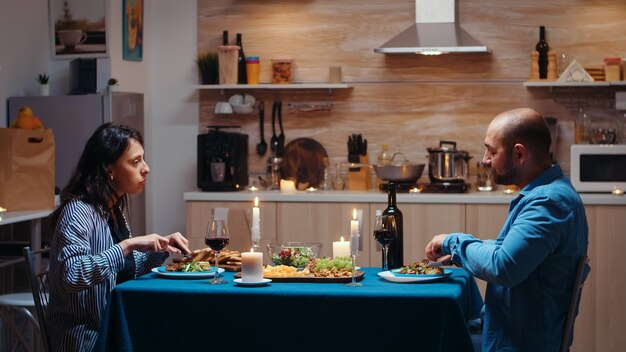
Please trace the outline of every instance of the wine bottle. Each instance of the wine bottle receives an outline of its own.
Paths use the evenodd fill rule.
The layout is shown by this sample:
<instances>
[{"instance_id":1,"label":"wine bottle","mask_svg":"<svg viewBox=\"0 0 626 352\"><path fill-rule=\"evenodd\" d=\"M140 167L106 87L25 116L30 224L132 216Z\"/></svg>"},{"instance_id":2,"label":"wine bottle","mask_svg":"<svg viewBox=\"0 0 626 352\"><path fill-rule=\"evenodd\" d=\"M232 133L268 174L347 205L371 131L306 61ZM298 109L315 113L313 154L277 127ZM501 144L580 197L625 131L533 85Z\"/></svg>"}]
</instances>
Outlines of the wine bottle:
<instances>
[{"instance_id":1,"label":"wine bottle","mask_svg":"<svg viewBox=\"0 0 626 352\"><path fill-rule=\"evenodd\" d=\"M227 46L225 45L229 45L229 41L228 39L229 35L228 31L223 31L223 36L222 45Z\"/></svg>"},{"instance_id":2,"label":"wine bottle","mask_svg":"<svg viewBox=\"0 0 626 352\"><path fill-rule=\"evenodd\" d=\"M540 26L540 38L536 45L535 49L539 54L538 65L539 63L539 79L546 79L548 71L548 56L549 46L545 39L545 26Z\"/></svg>"},{"instance_id":3,"label":"wine bottle","mask_svg":"<svg viewBox=\"0 0 626 352\"><path fill-rule=\"evenodd\" d=\"M242 37L241 33L236 33L236 45L239 46L238 61L238 84L247 84L247 63L242 44Z\"/></svg>"},{"instance_id":4,"label":"wine bottle","mask_svg":"<svg viewBox=\"0 0 626 352\"><path fill-rule=\"evenodd\" d=\"M396 184L393 182L389 182L388 187L388 207L383 211L383 215L394 215L396 220L397 232L397 237L389 246L387 262L389 270L403 266L403 218L402 213L396 204Z\"/></svg>"}]
</instances>

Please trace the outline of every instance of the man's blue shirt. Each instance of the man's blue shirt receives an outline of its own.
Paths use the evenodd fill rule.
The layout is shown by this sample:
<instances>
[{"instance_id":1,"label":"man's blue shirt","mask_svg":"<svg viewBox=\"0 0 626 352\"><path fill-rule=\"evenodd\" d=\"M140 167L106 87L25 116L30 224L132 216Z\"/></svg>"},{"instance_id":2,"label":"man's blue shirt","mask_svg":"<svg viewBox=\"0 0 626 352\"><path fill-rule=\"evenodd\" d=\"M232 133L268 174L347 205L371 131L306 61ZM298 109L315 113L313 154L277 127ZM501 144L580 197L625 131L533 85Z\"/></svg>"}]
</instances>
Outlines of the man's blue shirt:
<instances>
[{"instance_id":1,"label":"man's blue shirt","mask_svg":"<svg viewBox=\"0 0 626 352\"><path fill-rule=\"evenodd\" d=\"M584 207L581 199L559 166L555 165L545 171L531 183L524 187L510 205L508 218L496 240L483 241L468 234L454 233L446 237L443 244L443 253L452 255L453 262L462 266L475 276L488 282L486 292L483 337L483 351L557 351L560 346L569 304L578 258L587 253L588 241L588 227Z\"/></svg>"}]
</instances>

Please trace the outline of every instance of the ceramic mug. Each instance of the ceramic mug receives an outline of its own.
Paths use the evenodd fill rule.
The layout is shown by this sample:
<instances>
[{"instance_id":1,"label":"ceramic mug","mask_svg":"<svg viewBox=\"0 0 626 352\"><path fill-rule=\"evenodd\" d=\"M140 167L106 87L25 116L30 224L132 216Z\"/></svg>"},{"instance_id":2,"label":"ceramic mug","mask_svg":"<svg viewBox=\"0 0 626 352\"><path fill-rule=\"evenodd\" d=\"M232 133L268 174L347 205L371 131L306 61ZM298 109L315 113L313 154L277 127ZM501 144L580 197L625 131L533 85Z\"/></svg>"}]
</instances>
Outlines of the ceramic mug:
<instances>
[{"instance_id":1,"label":"ceramic mug","mask_svg":"<svg viewBox=\"0 0 626 352\"><path fill-rule=\"evenodd\" d=\"M215 106L214 114L231 114L233 113L233 109L231 105L227 102L217 102Z\"/></svg>"},{"instance_id":2,"label":"ceramic mug","mask_svg":"<svg viewBox=\"0 0 626 352\"><path fill-rule=\"evenodd\" d=\"M225 177L225 162L211 162L210 165L210 170L211 178L213 182L223 182Z\"/></svg>"},{"instance_id":3,"label":"ceramic mug","mask_svg":"<svg viewBox=\"0 0 626 352\"><path fill-rule=\"evenodd\" d=\"M87 34L80 30L58 30L57 33L59 41L65 48L72 49L77 45L84 43L87 38Z\"/></svg>"}]
</instances>

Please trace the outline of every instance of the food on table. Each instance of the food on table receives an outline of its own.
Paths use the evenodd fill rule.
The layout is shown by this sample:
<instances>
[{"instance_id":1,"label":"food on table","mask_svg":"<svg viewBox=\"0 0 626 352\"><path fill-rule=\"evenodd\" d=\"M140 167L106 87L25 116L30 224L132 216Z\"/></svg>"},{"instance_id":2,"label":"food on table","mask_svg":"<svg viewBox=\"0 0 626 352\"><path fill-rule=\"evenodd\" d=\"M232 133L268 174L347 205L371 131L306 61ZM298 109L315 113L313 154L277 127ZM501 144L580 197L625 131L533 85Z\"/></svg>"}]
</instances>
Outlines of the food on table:
<instances>
[{"instance_id":1,"label":"food on table","mask_svg":"<svg viewBox=\"0 0 626 352\"><path fill-rule=\"evenodd\" d=\"M276 266L268 265L263 268L263 277L268 278L294 277L301 277L310 276L310 271L306 268L300 272L296 267L285 265L278 265Z\"/></svg>"},{"instance_id":2,"label":"food on table","mask_svg":"<svg viewBox=\"0 0 626 352\"><path fill-rule=\"evenodd\" d=\"M339 257L337 258L318 258L312 261L307 267L302 270L298 270L296 267L288 265L278 265L274 266L270 265L265 266L263 270L263 276L266 278L304 277L336 278L341 277L350 277L352 274L352 268L351 259L348 257Z\"/></svg>"},{"instance_id":3,"label":"food on table","mask_svg":"<svg viewBox=\"0 0 626 352\"><path fill-rule=\"evenodd\" d=\"M220 251L218 260L219 264L241 265L241 253L240 251L224 249ZM190 254L191 259L198 261L205 261L215 265L215 252L208 247L201 249L192 251ZM181 261L189 261L189 259L181 259Z\"/></svg>"},{"instance_id":4,"label":"food on table","mask_svg":"<svg viewBox=\"0 0 626 352\"><path fill-rule=\"evenodd\" d=\"M286 265L296 267L304 267L308 265L315 257L310 249L306 247L296 247L292 248L286 248L282 249L279 253L273 253L271 257L273 265Z\"/></svg>"},{"instance_id":5,"label":"food on table","mask_svg":"<svg viewBox=\"0 0 626 352\"><path fill-rule=\"evenodd\" d=\"M318 258L313 261L308 267L315 277L350 277L352 274L352 263L350 257L338 257L336 258Z\"/></svg>"},{"instance_id":6,"label":"food on table","mask_svg":"<svg viewBox=\"0 0 626 352\"><path fill-rule=\"evenodd\" d=\"M170 264L166 266L166 271L173 272L202 272L211 270L211 266L209 262L203 261L198 261L191 259L192 260L187 260L175 263Z\"/></svg>"},{"instance_id":7,"label":"food on table","mask_svg":"<svg viewBox=\"0 0 626 352\"><path fill-rule=\"evenodd\" d=\"M437 266L432 266L428 265L429 261L425 259L420 262L415 262L409 265L404 266L397 271L397 273L404 274L436 274L440 275L444 273L444 271L441 267Z\"/></svg>"}]
</instances>

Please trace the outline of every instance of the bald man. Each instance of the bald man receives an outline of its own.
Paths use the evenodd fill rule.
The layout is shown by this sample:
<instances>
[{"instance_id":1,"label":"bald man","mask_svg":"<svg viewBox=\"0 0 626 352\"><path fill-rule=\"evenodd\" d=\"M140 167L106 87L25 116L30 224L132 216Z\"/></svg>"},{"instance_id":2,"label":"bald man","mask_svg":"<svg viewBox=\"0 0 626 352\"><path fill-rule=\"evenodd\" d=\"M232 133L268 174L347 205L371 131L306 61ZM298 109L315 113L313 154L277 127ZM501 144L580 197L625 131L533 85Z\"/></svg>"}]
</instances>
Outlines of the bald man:
<instances>
[{"instance_id":1,"label":"bald man","mask_svg":"<svg viewBox=\"0 0 626 352\"><path fill-rule=\"evenodd\" d=\"M482 162L491 168L491 179L498 184L514 184L522 190L511 203L508 217L496 240L481 240L469 234L457 233L436 235L426 247L426 255L430 261L451 261L487 283L485 300L482 351L558 351L563 334L578 258L588 252L588 228L585 211L581 199L558 165L552 165L549 150L551 139L550 133L541 115L532 109L523 108L504 112L495 117L487 129L485 140L486 149Z\"/></svg>"}]
</instances>

